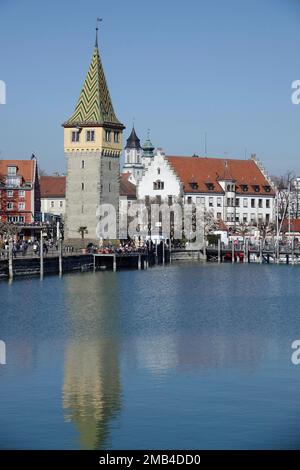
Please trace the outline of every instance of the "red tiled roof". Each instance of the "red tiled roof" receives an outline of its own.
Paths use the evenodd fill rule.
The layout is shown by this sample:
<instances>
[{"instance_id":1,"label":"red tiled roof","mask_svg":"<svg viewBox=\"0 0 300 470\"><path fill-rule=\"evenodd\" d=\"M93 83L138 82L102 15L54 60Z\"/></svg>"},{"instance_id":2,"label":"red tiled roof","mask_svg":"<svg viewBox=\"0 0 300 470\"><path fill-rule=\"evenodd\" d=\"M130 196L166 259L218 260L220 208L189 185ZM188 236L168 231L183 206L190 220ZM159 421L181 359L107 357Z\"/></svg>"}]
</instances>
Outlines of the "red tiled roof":
<instances>
[{"instance_id":1,"label":"red tiled roof","mask_svg":"<svg viewBox=\"0 0 300 470\"><path fill-rule=\"evenodd\" d=\"M25 182L29 182L32 183L34 182L35 174L35 170L36 160L0 160L0 178L6 176L8 172L8 167L11 166L15 166L17 169L17 176L22 176Z\"/></svg>"},{"instance_id":2,"label":"red tiled roof","mask_svg":"<svg viewBox=\"0 0 300 470\"><path fill-rule=\"evenodd\" d=\"M130 175L129 173L122 173L120 176L120 194L121 196L125 196L133 198L136 198L136 186L129 181L128 179Z\"/></svg>"},{"instance_id":3,"label":"red tiled roof","mask_svg":"<svg viewBox=\"0 0 300 470\"><path fill-rule=\"evenodd\" d=\"M300 232L300 219L292 219L290 222L290 228L291 232ZM289 220L285 219L282 226L284 231L289 231L288 221Z\"/></svg>"},{"instance_id":4,"label":"red tiled roof","mask_svg":"<svg viewBox=\"0 0 300 470\"><path fill-rule=\"evenodd\" d=\"M64 176L41 176L40 179L40 184L41 198L63 198L65 197L66 189L66 177Z\"/></svg>"},{"instance_id":5,"label":"red tiled roof","mask_svg":"<svg viewBox=\"0 0 300 470\"><path fill-rule=\"evenodd\" d=\"M236 190L237 194L270 195L274 196L274 192L269 183L253 160L224 159L220 158L196 157L166 156L167 159L180 179L184 187L185 193L201 192L224 193L219 181L223 178L231 176L235 182L236 186ZM195 180L198 184L197 189L192 189L190 183L191 179ZM206 183L213 183L214 187L210 192ZM243 185L248 186L248 189L245 193L242 189ZM259 186L259 191L256 193L253 186ZM269 193L265 189L266 186L270 188Z\"/></svg>"}]
</instances>

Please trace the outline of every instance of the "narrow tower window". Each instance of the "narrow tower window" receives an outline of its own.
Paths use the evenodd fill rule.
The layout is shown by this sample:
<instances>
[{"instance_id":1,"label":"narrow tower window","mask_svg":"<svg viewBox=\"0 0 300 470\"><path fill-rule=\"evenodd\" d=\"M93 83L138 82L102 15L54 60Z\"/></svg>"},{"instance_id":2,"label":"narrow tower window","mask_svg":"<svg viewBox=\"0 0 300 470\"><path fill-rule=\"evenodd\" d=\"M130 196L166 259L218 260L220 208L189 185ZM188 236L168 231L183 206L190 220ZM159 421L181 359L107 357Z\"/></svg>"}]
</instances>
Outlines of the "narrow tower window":
<instances>
[{"instance_id":1,"label":"narrow tower window","mask_svg":"<svg viewBox=\"0 0 300 470\"><path fill-rule=\"evenodd\" d=\"M79 142L79 138L80 136L79 131L72 131L71 136L72 143L73 142Z\"/></svg>"},{"instance_id":2,"label":"narrow tower window","mask_svg":"<svg viewBox=\"0 0 300 470\"><path fill-rule=\"evenodd\" d=\"M119 143L119 132L114 132L114 143Z\"/></svg>"},{"instance_id":3,"label":"narrow tower window","mask_svg":"<svg viewBox=\"0 0 300 470\"><path fill-rule=\"evenodd\" d=\"M108 130L106 130L105 133L105 140L106 142L110 142L111 138L111 132Z\"/></svg>"},{"instance_id":4,"label":"narrow tower window","mask_svg":"<svg viewBox=\"0 0 300 470\"><path fill-rule=\"evenodd\" d=\"M89 142L94 142L95 140L95 131L93 130L88 130L86 133L86 140Z\"/></svg>"},{"instance_id":5,"label":"narrow tower window","mask_svg":"<svg viewBox=\"0 0 300 470\"><path fill-rule=\"evenodd\" d=\"M81 168L84 169L85 167L85 162L83 159L81 162Z\"/></svg>"},{"instance_id":6,"label":"narrow tower window","mask_svg":"<svg viewBox=\"0 0 300 470\"><path fill-rule=\"evenodd\" d=\"M82 192L84 189L84 183L82 181L81 186Z\"/></svg>"}]
</instances>

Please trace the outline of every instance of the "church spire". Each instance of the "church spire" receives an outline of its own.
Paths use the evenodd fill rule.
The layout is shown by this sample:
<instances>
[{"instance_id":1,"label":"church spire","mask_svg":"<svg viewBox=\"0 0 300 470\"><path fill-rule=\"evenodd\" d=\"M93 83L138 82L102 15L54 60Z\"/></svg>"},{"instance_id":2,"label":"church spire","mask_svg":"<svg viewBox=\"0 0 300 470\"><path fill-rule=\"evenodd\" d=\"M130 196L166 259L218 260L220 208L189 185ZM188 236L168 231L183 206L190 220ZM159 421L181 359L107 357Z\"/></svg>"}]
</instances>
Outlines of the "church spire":
<instances>
[{"instance_id":1,"label":"church spire","mask_svg":"<svg viewBox=\"0 0 300 470\"><path fill-rule=\"evenodd\" d=\"M62 125L65 127L77 127L99 126L112 125L121 129L124 129L124 127L117 118L115 113L106 80L102 64L98 47L98 22L102 20L98 17L97 21L95 45L91 62L87 75L74 112L70 118Z\"/></svg>"}]
</instances>

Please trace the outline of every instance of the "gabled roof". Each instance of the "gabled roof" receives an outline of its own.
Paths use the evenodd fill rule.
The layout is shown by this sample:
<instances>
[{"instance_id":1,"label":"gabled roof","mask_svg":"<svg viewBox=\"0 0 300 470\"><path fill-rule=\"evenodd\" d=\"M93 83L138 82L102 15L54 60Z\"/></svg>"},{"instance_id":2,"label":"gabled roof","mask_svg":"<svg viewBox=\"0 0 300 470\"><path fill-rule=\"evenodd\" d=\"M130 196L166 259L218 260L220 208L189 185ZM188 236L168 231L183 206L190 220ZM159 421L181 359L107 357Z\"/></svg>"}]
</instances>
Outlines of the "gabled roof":
<instances>
[{"instance_id":1,"label":"gabled roof","mask_svg":"<svg viewBox=\"0 0 300 470\"><path fill-rule=\"evenodd\" d=\"M62 125L66 127L83 126L97 126L110 125L108 124L119 126L123 129L124 127L119 121L116 116L113 107L102 64L97 43L94 49L91 63L82 89L79 97L75 111L71 117Z\"/></svg>"},{"instance_id":2,"label":"gabled roof","mask_svg":"<svg viewBox=\"0 0 300 470\"><path fill-rule=\"evenodd\" d=\"M141 149L140 140L137 136L134 126L133 127L131 133L128 139L127 138L127 143L125 149L135 149L139 150Z\"/></svg>"},{"instance_id":3,"label":"gabled roof","mask_svg":"<svg viewBox=\"0 0 300 470\"><path fill-rule=\"evenodd\" d=\"M120 196L126 196L132 198L136 198L136 186L129 181L128 179L130 175L130 173L122 173L120 176Z\"/></svg>"},{"instance_id":4,"label":"gabled roof","mask_svg":"<svg viewBox=\"0 0 300 470\"><path fill-rule=\"evenodd\" d=\"M41 198L65 198L66 188L66 177L64 176L41 176L40 179L40 186Z\"/></svg>"},{"instance_id":5,"label":"gabled roof","mask_svg":"<svg viewBox=\"0 0 300 470\"><path fill-rule=\"evenodd\" d=\"M221 181L235 181L230 171L227 160L225 160L224 163L224 169L223 173L219 176L218 180Z\"/></svg>"},{"instance_id":6,"label":"gabled roof","mask_svg":"<svg viewBox=\"0 0 300 470\"><path fill-rule=\"evenodd\" d=\"M17 168L17 176L21 176L25 182L33 183L35 179L36 171L36 159L30 160L0 160L0 182L3 177L7 175L8 171L7 168L10 166Z\"/></svg>"},{"instance_id":7,"label":"gabled roof","mask_svg":"<svg viewBox=\"0 0 300 470\"><path fill-rule=\"evenodd\" d=\"M224 192L219 182L222 177L227 179L228 175L235 181L237 193L247 195L252 194L257 195L267 195L274 196L274 192L270 184L257 165L254 160L226 159L227 164L226 175L224 175L224 159L220 158L197 157L167 156L166 158L180 179L184 187L185 193L209 193L213 192L218 193L224 193ZM197 189L192 189L190 183L191 178L198 183ZM208 183L213 185L213 190L208 190ZM245 193L242 189L243 186L247 186L248 189ZM259 186L259 190L257 193L253 187ZM266 192L266 186L270 190Z\"/></svg>"}]
</instances>

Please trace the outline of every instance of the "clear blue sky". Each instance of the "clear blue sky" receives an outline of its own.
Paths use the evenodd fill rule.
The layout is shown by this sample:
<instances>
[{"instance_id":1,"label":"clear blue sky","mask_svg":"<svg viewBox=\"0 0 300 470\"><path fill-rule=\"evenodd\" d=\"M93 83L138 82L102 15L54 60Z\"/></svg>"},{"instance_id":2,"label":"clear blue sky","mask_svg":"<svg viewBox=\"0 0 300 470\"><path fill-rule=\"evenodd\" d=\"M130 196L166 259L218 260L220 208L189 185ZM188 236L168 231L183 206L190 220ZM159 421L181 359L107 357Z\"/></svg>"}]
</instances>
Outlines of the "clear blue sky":
<instances>
[{"instance_id":1,"label":"clear blue sky","mask_svg":"<svg viewBox=\"0 0 300 470\"><path fill-rule=\"evenodd\" d=\"M116 113L126 126L125 137L128 137L134 116L137 131L141 140L145 139L148 126L154 144L164 148L167 154L187 155L204 152L204 135L207 131L208 155L242 157L256 153L270 173L283 173L288 169L300 174L300 107L291 103L291 82L300 78L300 0L294 0L152 0L148 2L138 0L90 1L62 0L42 1L34 0L0 0L0 80L5 80L7 87L7 104L0 107L0 158L28 158L33 151L37 156L41 167L50 172L65 170L62 123L73 111L90 62L94 41L95 20L97 16L105 18L101 26L100 43L102 58Z\"/></svg>"}]
</instances>

